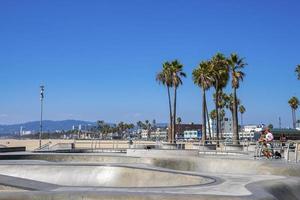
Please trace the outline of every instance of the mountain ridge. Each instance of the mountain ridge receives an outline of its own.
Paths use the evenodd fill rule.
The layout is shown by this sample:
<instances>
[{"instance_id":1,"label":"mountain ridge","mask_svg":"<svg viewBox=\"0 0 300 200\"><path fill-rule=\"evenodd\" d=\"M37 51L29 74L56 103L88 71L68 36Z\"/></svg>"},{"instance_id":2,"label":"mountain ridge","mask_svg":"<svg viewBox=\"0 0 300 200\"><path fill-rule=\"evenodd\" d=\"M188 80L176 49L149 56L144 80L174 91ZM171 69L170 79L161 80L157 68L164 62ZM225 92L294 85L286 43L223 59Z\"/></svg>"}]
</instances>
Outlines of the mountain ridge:
<instances>
[{"instance_id":1,"label":"mountain ridge","mask_svg":"<svg viewBox=\"0 0 300 200\"><path fill-rule=\"evenodd\" d=\"M65 131L70 130L74 127L72 126L78 127L79 125L83 126L87 126L88 125L92 126L96 124L96 122L93 122L81 120L68 119L66 120L43 120L43 128L44 132L49 132L60 131L64 130ZM14 124L4 125L0 125L0 134L19 134L22 128L22 131L31 131L32 133L39 132L40 128L40 121L32 121L28 122Z\"/></svg>"}]
</instances>

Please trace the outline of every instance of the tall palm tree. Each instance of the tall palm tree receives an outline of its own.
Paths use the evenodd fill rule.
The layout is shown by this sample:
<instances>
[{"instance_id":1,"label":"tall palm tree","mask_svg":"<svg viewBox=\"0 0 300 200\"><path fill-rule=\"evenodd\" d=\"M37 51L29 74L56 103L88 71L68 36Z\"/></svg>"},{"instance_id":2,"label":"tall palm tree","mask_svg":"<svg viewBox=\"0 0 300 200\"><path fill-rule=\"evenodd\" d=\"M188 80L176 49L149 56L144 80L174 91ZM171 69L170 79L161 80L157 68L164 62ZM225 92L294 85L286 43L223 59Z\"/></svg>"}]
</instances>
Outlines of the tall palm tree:
<instances>
[{"instance_id":1,"label":"tall palm tree","mask_svg":"<svg viewBox=\"0 0 300 200\"><path fill-rule=\"evenodd\" d=\"M245 75L245 74L242 70L247 64L245 63L243 58L240 58L237 54L233 53L232 53L229 58L228 60L229 68L231 75L231 84L233 91L233 107L232 111L233 115L232 114L233 120L233 129L232 127L233 133L233 144L239 144L239 137L238 130L239 132L238 125L238 111L237 92L238 87L239 89L240 81L242 81Z\"/></svg>"},{"instance_id":2,"label":"tall palm tree","mask_svg":"<svg viewBox=\"0 0 300 200\"><path fill-rule=\"evenodd\" d=\"M173 143L175 142L176 128L176 115L177 97L177 90L179 86L183 84L182 79L184 77L186 77L186 75L183 71L183 65L177 60L175 60L170 63L171 73L171 77L172 85L174 88L174 92L173 109L173 118L172 116L173 124L173 130L171 143Z\"/></svg>"},{"instance_id":3,"label":"tall palm tree","mask_svg":"<svg viewBox=\"0 0 300 200\"><path fill-rule=\"evenodd\" d=\"M295 70L295 71L297 74L298 80L300 80L300 63L299 66L298 64Z\"/></svg>"},{"instance_id":4,"label":"tall palm tree","mask_svg":"<svg viewBox=\"0 0 300 200\"><path fill-rule=\"evenodd\" d=\"M220 105L219 107L220 99L220 92L221 92L223 88L225 88L228 82L229 77L229 73L228 64L227 60L223 54L219 53L217 53L211 60L212 73L213 81L213 85L216 91L215 110L216 108L216 123L217 121L216 130L217 140L218 140L221 138L219 137L220 133L220 126L221 126L219 118L219 111Z\"/></svg>"},{"instance_id":5,"label":"tall palm tree","mask_svg":"<svg viewBox=\"0 0 300 200\"><path fill-rule=\"evenodd\" d=\"M242 105L239 106L239 111L241 115L241 125L243 125L243 115L246 111L245 107Z\"/></svg>"},{"instance_id":6,"label":"tall palm tree","mask_svg":"<svg viewBox=\"0 0 300 200\"><path fill-rule=\"evenodd\" d=\"M211 73L211 67L209 62L208 61L204 61L200 63L196 69L194 69L192 74L194 83L200 87L202 91L202 141L204 142L206 139L206 116L207 112L206 99L206 91L211 87L213 80Z\"/></svg>"},{"instance_id":7,"label":"tall palm tree","mask_svg":"<svg viewBox=\"0 0 300 200\"><path fill-rule=\"evenodd\" d=\"M169 107L169 120L170 128L168 132L168 141L171 142L172 140L173 129L172 112L172 106L170 91L170 89L173 85L172 80L171 74L172 76L171 70L171 66L169 62L165 62L164 64L163 62L163 67L162 71L157 74L156 79L159 83L165 86L166 86L167 90Z\"/></svg>"},{"instance_id":8,"label":"tall palm tree","mask_svg":"<svg viewBox=\"0 0 300 200\"><path fill-rule=\"evenodd\" d=\"M298 98L294 96L294 97L291 98L288 102L292 110L293 127L294 128L296 128L296 111L298 108L300 104L299 105L299 101Z\"/></svg>"}]
</instances>

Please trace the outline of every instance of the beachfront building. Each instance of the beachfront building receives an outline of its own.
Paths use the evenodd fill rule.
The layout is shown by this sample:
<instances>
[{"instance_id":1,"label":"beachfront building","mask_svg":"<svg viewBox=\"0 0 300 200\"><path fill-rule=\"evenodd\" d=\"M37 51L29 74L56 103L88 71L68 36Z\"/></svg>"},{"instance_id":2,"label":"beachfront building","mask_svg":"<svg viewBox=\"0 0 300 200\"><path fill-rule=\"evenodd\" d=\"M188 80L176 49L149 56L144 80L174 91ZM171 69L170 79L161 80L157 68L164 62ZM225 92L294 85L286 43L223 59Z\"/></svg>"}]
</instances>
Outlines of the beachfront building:
<instances>
[{"instance_id":1,"label":"beachfront building","mask_svg":"<svg viewBox=\"0 0 300 200\"><path fill-rule=\"evenodd\" d=\"M257 125L253 124L249 124L251 125L247 125L243 126L239 134L240 139L253 139L255 135L255 133L260 132L266 128L266 125L264 124L259 124Z\"/></svg>"},{"instance_id":2,"label":"beachfront building","mask_svg":"<svg viewBox=\"0 0 300 200\"><path fill-rule=\"evenodd\" d=\"M148 138L148 130L144 129L142 129L140 133L141 135L141 139L143 140L147 140Z\"/></svg>"},{"instance_id":3,"label":"beachfront building","mask_svg":"<svg viewBox=\"0 0 300 200\"><path fill-rule=\"evenodd\" d=\"M231 138L233 137L232 124L233 126L232 121L230 118L224 118L223 122L222 120L221 123L221 134L222 138Z\"/></svg>"},{"instance_id":4,"label":"beachfront building","mask_svg":"<svg viewBox=\"0 0 300 200\"><path fill-rule=\"evenodd\" d=\"M186 130L188 131L184 131L184 140L200 140L202 136L201 131L199 130Z\"/></svg>"},{"instance_id":5,"label":"beachfront building","mask_svg":"<svg viewBox=\"0 0 300 200\"><path fill-rule=\"evenodd\" d=\"M220 134L221 138L232 138L232 120L229 118L225 118L221 121L221 125ZM216 138L216 121L211 119L209 120L211 124L207 124L207 137L209 137L209 126L211 131L212 137L212 138Z\"/></svg>"},{"instance_id":6,"label":"beachfront building","mask_svg":"<svg viewBox=\"0 0 300 200\"><path fill-rule=\"evenodd\" d=\"M200 124L196 124L193 123L189 124L177 124L176 127L176 138L179 139L184 139L184 132L187 131L200 131L200 133L202 129L202 125Z\"/></svg>"},{"instance_id":7,"label":"beachfront building","mask_svg":"<svg viewBox=\"0 0 300 200\"><path fill-rule=\"evenodd\" d=\"M159 128L155 129L157 130L151 132L150 135L150 139L153 140L166 140L167 138L167 130Z\"/></svg>"}]
</instances>

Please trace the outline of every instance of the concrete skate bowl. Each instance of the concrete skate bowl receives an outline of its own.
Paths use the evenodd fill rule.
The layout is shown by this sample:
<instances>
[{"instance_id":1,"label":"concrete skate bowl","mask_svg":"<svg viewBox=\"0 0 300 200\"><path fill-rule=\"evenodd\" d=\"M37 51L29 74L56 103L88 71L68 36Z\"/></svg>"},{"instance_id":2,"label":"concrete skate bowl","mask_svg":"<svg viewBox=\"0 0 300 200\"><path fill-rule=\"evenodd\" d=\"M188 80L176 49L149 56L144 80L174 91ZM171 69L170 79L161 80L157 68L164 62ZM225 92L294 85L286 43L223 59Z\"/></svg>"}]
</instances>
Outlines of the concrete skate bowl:
<instances>
[{"instance_id":1,"label":"concrete skate bowl","mask_svg":"<svg viewBox=\"0 0 300 200\"><path fill-rule=\"evenodd\" d=\"M248 200L253 199L260 200L264 199L273 200L300 200L300 165L262 160L233 159L199 156L183 156L155 155L151 157L150 150L149 155L132 157L123 155L77 154L30 154L0 155L0 170L0 185L4 175L17 179L11 183L27 180L26 185L33 185L32 190L39 190L13 193L6 192L0 193L0 199L51 199L55 200L66 199L89 199L114 199L143 200L166 199L215 200ZM97 174L102 174L106 182L97 181ZM202 180L211 177L217 177L208 182ZM16 185L12 184L7 186L16 187ZM113 181L119 179L118 183ZM30 190L30 188L19 187ZM179 176L180 181L176 180Z\"/></svg>"},{"instance_id":2,"label":"concrete skate bowl","mask_svg":"<svg viewBox=\"0 0 300 200\"><path fill-rule=\"evenodd\" d=\"M121 188L141 188L145 187L149 188L164 187L184 187L194 185L200 185L214 183L215 180L211 178L185 173L179 173L163 170L159 170L121 166L112 166L74 165L34 164L13 165L15 164L5 165L1 164L0 167L0 175L28 180L31 180L55 185L75 187L79 186L84 187L98 187Z\"/></svg>"}]
</instances>

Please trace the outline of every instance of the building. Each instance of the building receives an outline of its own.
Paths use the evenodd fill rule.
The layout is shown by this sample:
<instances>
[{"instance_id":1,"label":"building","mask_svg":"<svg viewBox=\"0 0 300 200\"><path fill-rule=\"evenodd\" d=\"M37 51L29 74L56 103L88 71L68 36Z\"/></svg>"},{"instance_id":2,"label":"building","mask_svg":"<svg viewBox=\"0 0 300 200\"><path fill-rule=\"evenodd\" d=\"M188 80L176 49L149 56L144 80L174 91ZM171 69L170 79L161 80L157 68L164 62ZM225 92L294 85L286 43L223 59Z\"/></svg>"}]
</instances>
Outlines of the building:
<instances>
[{"instance_id":1,"label":"building","mask_svg":"<svg viewBox=\"0 0 300 200\"><path fill-rule=\"evenodd\" d=\"M166 140L167 138L167 131L168 130L164 129L157 128L156 130L151 132L150 135L150 139L153 140Z\"/></svg>"},{"instance_id":2,"label":"building","mask_svg":"<svg viewBox=\"0 0 300 200\"><path fill-rule=\"evenodd\" d=\"M202 125L200 124L196 124L192 123L190 124L177 124L176 127L176 138L184 138L184 132L187 131L200 131L200 133L202 129Z\"/></svg>"},{"instance_id":3,"label":"building","mask_svg":"<svg viewBox=\"0 0 300 200\"><path fill-rule=\"evenodd\" d=\"M262 124L258 124L260 125L246 125L243 127L243 131L248 133L253 132L259 132L266 128L266 125Z\"/></svg>"},{"instance_id":4,"label":"building","mask_svg":"<svg viewBox=\"0 0 300 200\"><path fill-rule=\"evenodd\" d=\"M265 124L261 124L255 125L251 124L253 125L246 125L242 127L242 129L239 134L239 138L242 139L253 139L255 137L255 133L260 132L266 128L266 125Z\"/></svg>"},{"instance_id":5,"label":"building","mask_svg":"<svg viewBox=\"0 0 300 200\"><path fill-rule=\"evenodd\" d=\"M233 132L232 128L233 124L232 120L229 118L224 118L224 119L221 123L221 131L220 131L223 139L224 138L232 138L233 136Z\"/></svg>"},{"instance_id":6,"label":"building","mask_svg":"<svg viewBox=\"0 0 300 200\"><path fill-rule=\"evenodd\" d=\"M197 130L186 130L188 131L184 131L184 140L191 140L189 139L196 140L200 140L202 135L201 131Z\"/></svg>"},{"instance_id":7,"label":"building","mask_svg":"<svg viewBox=\"0 0 300 200\"><path fill-rule=\"evenodd\" d=\"M149 138L148 133L150 132L148 130L144 129L142 129L140 133L141 135L141 139L146 140Z\"/></svg>"}]
</instances>

